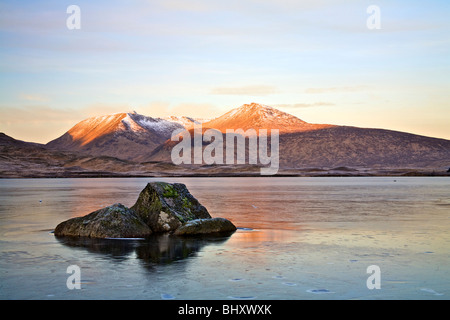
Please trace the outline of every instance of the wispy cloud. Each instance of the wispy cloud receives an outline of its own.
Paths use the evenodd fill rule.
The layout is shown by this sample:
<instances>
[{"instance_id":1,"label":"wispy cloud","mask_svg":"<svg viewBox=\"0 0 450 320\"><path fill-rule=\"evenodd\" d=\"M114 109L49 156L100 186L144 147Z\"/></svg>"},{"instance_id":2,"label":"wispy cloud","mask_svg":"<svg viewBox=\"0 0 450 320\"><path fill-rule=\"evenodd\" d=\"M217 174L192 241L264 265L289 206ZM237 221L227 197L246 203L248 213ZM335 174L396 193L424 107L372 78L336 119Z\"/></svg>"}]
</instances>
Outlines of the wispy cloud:
<instances>
[{"instance_id":1,"label":"wispy cloud","mask_svg":"<svg viewBox=\"0 0 450 320\"><path fill-rule=\"evenodd\" d=\"M8 124L31 123L39 123L62 122L70 121L76 117L72 116L77 113L73 110L61 109L57 109L44 105L32 105L20 107L10 107L0 106L0 124Z\"/></svg>"},{"instance_id":2,"label":"wispy cloud","mask_svg":"<svg viewBox=\"0 0 450 320\"><path fill-rule=\"evenodd\" d=\"M19 95L19 97L22 101L23 100L35 102L48 102L50 99L46 96L38 94L27 94L23 93Z\"/></svg>"},{"instance_id":3,"label":"wispy cloud","mask_svg":"<svg viewBox=\"0 0 450 320\"><path fill-rule=\"evenodd\" d=\"M276 105L277 107L284 108L294 109L299 108L321 107L326 106L335 106L335 104L334 103L326 102L315 102L313 103L304 103L286 104L280 104Z\"/></svg>"},{"instance_id":4,"label":"wispy cloud","mask_svg":"<svg viewBox=\"0 0 450 320\"><path fill-rule=\"evenodd\" d=\"M264 85L251 85L253 86L230 87L216 87L211 90L211 94L216 95L243 95L264 96L278 93L280 91L276 87L272 86Z\"/></svg>"},{"instance_id":5,"label":"wispy cloud","mask_svg":"<svg viewBox=\"0 0 450 320\"><path fill-rule=\"evenodd\" d=\"M338 93L359 92L368 89L368 86L361 85L359 86L351 86L333 87L313 88L307 88L304 93L312 94L333 93Z\"/></svg>"}]
</instances>

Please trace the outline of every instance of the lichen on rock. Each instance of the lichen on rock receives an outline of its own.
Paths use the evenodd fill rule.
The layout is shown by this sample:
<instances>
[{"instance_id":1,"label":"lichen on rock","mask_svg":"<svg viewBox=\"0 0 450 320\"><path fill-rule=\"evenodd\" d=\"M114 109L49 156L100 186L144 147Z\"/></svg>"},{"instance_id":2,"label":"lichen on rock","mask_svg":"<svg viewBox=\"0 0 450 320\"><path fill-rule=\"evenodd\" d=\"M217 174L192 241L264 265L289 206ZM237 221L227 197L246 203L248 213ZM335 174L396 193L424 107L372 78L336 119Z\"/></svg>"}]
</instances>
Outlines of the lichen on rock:
<instances>
[{"instance_id":1,"label":"lichen on rock","mask_svg":"<svg viewBox=\"0 0 450 320\"><path fill-rule=\"evenodd\" d=\"M153 182L148 184L141 192L136 202L131 208L154 232L162 232L173 231L189 220L211 218L210 214L188 190L184 184L176 183L172 184L163 182Z\"/></svg>"}]
</instances>

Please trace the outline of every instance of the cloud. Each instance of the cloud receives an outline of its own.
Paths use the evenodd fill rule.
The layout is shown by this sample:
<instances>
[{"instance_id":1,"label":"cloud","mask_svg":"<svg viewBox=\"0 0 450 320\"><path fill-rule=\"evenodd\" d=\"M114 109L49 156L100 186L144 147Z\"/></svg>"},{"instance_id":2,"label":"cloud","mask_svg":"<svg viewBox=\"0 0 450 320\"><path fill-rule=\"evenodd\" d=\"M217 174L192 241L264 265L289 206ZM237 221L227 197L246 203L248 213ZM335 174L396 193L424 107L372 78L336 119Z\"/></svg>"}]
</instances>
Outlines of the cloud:
<instances>
[{"instance_id":1,"label":"cloud","mask_svg":"<svg viewBox=\"0 0 450 320\"><path fill-rule=\"evenodd\" d=\"M216 87L211 90L211 94L216 95L245 95L260 96L264 96L278 93L278 89L274 86L262 85L254 85L252 86L230 87Z\"/></svg>"},{"instance_id":2,"label":"cloud","mask_svg":"<svg viewBox=\"0 0 450 320\"><path fill-rule=\"evenodd\" d=\"M367 89L369 87L365 86L361 85L362 86L350 86L336 87L316 88L306 88L305 93L311 94L332 93L339 93L358 92L363 91Z\"/></svg>"},{"instance_id":3,"label":"cloud","mask_svg":"<svg viewBox=\"0 0 450 320\"><path fill-rule=\"evenodd\" d=\"M316 102L314 103L304 103L286 104L278 104L277 106L281 108L293 108L291 109L300 108L319 107L326 106L335 106L335 104L334 103L324 102Z\"/></svg>"},{"instance_id":4,"label":"cloud","mask_svg":"<svg viewBox=\"0 0 450 320\"><path fill-rule=\"evenodd\" d=\"M11 124L30 123L39 124L52 122L55 123L70 121L77 117L72 115L79 113L72 110L64 109L58 109L52 108L48 106L42 105L29 105L31 106L17 107L0 107L0 124Z\"/></svg>"},{"instance_id":5,"label":"cloud","mask_svg":"<svg viewBox=\"0 0 450 320\"><path fill-rule=\"evenodd\" d=\"M35 102L48 102L50 99L47 97L42 95L36 94L25 94L23 93L19 95L19 98L23 100Z\"/></svg>"}]
</instances>

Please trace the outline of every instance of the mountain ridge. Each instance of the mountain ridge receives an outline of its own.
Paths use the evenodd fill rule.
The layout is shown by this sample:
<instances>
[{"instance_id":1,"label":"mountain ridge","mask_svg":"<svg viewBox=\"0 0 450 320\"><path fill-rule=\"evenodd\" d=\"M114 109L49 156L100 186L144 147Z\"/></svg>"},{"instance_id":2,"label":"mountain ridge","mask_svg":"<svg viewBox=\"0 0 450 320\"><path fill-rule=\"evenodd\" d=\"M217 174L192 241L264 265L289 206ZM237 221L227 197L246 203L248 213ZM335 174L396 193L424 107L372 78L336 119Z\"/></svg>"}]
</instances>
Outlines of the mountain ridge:
<instances>
[{"instance_id":1,"label":"mountain ridge","mask_svg":"<svg viewBox=\"0 0 450 320\"><path fill-rule=\"evenodd\" d=\"M57 139L53 140L46 144L47 148L55 150L74 151L96 156L111 156L126 160L132 160L135 154L144 148L152 150L169 138L173 130L185 128L184 126L176 122L163 119L149 117L135 113L117 113L115 114L88 118L78 123Z\"/></svg>"},{"instance_id":2,"label":"mountain ridge","mask_svg":"<svg viewBox=\"0 0 450 320\"><path fill-rule=\"evenodd\" d=\"M40 168L49 175L56 170L62 174L77 172L85 174L92 171L95 177L101 172L110 174L146 176L165 175L213 175L227 172L232 175L254 173L257 168L249 165L243 166L175 166L171 161L171 149L178 143L170 140L172 132L178 129L192 131L195 124L218 130L225 134L226 129L280 129L279 147L280 172L296 174L312 168L334 174L333 168L352 168L358 172L368 172L373 169L378 171L382 169L395 170L410 170L441 171L450 167L450 140L424 136L392 130L323 124L310 124L294 116L271 107L255 103L249 103L233 109L214 119L197 119L190 117L176 117L154 118L131 112L114 114L88 118L76 124L64 134L44 145L20 141L0 134L0 164L4 170L0 172L8 172L8 166L14 168L16 175L21 176L19 167ZM46 162L57 169L49 171L45 164ZM204 142L203 149L209 144Z\"/></svg>"},{"instance_id":3,"label":"mountain ridge","mask_svg":"<svg viewBox=\"0 0 450 320\"><path fill-rule=\"evenodd\" d=\"M252 102L254 103L246 104L231 110L221 116L204 123L202 124L206 127L215 129L225 133L226 129L237 129L239 128L244 130L251 129L278 129L280 133L316 130L332 126L333 125L321 124L311 124L285 112L279 110L272 107Z\"/></svg>"},{"instance_id":4,"label":"mountain ridge","mask_svg":"<svg viewBox=\"0 0 450 320\"><path fill-rule=\"evenodd\" d=\"M213 128L225 133L227 129L277 129L282 133L315 130L331 127L331 125L322 125L310 124L294 116L271 107L255 103L245 104L211 120L194 118L185 116L181 117L172 116L163 118L154 118L138 114L134 112L122 113L92 117L81 121L75 125L60 137L47 143L46 148L63 151L74 151L96 156L106 155L126 160L143 161L143 157L151 153L170 138L173 131L177 129L191 130L196 125L206 128Z\"/></svg>"}]
</instances>

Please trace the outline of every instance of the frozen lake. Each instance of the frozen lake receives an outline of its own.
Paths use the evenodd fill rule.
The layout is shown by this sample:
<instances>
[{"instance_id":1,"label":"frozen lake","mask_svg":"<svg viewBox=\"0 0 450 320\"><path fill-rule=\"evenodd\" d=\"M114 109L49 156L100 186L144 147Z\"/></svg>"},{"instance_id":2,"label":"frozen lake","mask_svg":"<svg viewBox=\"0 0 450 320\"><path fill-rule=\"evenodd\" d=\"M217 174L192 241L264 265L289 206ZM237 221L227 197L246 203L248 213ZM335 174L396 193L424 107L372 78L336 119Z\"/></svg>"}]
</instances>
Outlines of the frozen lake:
<instances>
[{"instance_id":1,"label":"frozen lake","mask_svg":"<svg viewBox=\"0 0 450 320\"><path fill-rule=\"evenodd\" d=\"M0 179L0 299L271 299L450 299L450 179L443 177L292 178L256 177L252 178L140 178L76 179ZM51 232L58 223L72 217L81 216L108 205L119 202L132 207L143 187L150 181L184 182L190 191L208 210L212 216L230 219L239 229L230 237L196 238L183 239L165 235L143 240L128 240L56 239ZM67 267L77 265L81 273L81 289L69 290L66 284L68 278ZM369 289L367 268L373 265L380 267L380 289Z\"/></svg>"}]
</instances>

